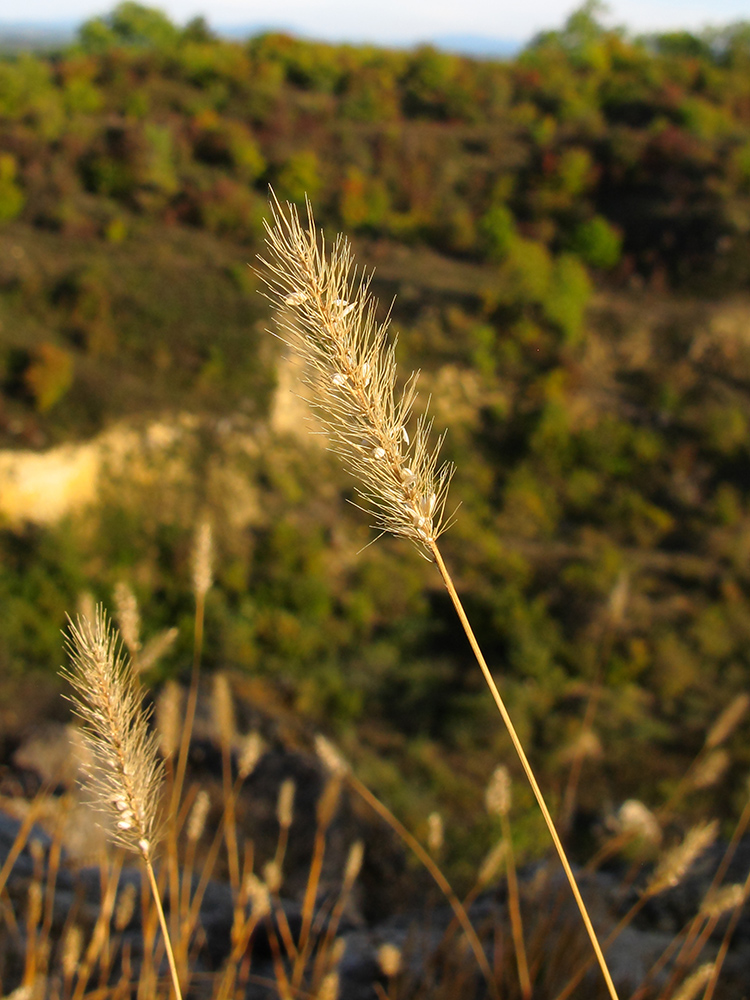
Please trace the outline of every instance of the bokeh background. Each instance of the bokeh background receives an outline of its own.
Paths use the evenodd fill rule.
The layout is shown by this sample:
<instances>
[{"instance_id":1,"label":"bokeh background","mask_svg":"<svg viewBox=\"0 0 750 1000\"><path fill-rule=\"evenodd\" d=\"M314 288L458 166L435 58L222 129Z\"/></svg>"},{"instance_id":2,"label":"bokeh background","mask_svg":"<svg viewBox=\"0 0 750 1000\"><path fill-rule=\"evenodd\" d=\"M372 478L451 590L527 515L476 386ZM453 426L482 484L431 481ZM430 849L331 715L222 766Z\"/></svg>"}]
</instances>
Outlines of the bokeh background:
<instances>
[{"instance_id":1,"label":"bokeh background","mask_svg":"<svg viewBox=\"0 0 750 1000\"><path fill-rule=\"evenodd\" d=\"M56 672L63 658L61 631L87 593L111 606L116 585L124 581L139 599L145 640L174 626L178 637L146 677L154 689L189 672L192 654L191 556L196 525L211 520L216 544L215 583L207 597L204 666L251 680L254 703L285 712L288 734L323 730L341 745L361 775L414 830L438 807L446 818L446 863L459 879L475 869L492 838L480 805L487 776L511 751L432 566L404 544L373 536L350 481L308 427L291 360L283 358L256 272L269 191L299 207L309 195L325 233L347 232L396 331L403 371L421 368L423 390L457 468L452 494L459 511L444 547L483 644L555 808L563 811L582 857L623 801L637 797L653 808L678 792L685 820L710 815L729 825L743 806L750 753L742 721L714 760L714 776L686 786L683 777L717 715L747 689L750 670L750 287L750 28L738 4L526 7L523 16L477 4L356 8L256 5L251 24L239 7L151 9L128 1L111 11L36 3L0 32L0 750L10 768L14 751L41 718L66 716ZM519 787L518 852L523 860L547 844L529 796ZM271 18L286 31L258 29Z\"/></svg>"}]
</instances>

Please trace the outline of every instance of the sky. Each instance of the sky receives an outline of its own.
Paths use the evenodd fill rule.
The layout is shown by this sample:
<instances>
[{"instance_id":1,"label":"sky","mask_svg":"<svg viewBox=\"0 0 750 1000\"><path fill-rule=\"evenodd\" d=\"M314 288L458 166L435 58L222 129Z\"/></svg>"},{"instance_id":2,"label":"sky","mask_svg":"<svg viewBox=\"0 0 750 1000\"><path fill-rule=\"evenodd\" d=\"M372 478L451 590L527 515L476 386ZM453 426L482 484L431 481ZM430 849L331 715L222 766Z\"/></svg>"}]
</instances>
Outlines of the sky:
<instances>
[{"instance_id":1,"label":"sky","mask_svg":"<svg viewBox=\"0 0 750 1000\"><path fill-rule=\"evenodd\" d=\"M201 13L213 27L247 26L251 28L281 27L309 37L357 42L367 41L384 44L407 44L452 36L470 36L524 42L541 30L558 27L579 3L560 0L422 0L311 0L141 0L166 12L175 22L181 23ZM750 0L613 0L604 23L625 26L632 32L685 28L690 30L750 18ZM9 0L0 0L0 24L70 24L106 12L115 5L116 0L25 0L21 6Z\"/></svg>"}]
</instances>

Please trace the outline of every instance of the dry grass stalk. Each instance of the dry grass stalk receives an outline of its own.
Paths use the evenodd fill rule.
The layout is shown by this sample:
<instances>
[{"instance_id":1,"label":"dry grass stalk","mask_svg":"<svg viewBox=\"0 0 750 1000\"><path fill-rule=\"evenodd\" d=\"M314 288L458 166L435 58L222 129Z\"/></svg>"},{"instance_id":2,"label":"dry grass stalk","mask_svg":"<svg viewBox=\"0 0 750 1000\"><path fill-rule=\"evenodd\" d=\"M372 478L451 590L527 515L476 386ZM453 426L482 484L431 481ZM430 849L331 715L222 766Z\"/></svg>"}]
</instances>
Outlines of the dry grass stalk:
<instances>
[{"instance_id":1,"label":"dry grass stalk","mask_svg":"<svg viewBox=\"0 0 750 1000\"><path fill-rule=\"evenodd\" d=\"M68 646L72 667L62 672L74 689L73 706L83 725L83 740L88 752L87 779L95 806L109 815L113 823L112 837L115 842L139 854L144 862L165 941L175 992L180 999L181 993L172 947L153 868L154 851L160 835L158 813L164 769L158 757L156 735L149 730L148 715L142 705L142 692L129 661L123 657L114 631L103 609L99 606L93 621L80 618L71 626Z\"/></svg>"},{"instance_id":2,"label":"dry grass stalk","mask_svg":"<svg viewBox=\"0 0 750 1000\"><path fill-rule=\"evenodd\" d=\"M225 673L219 672L214 677L212 700L213 720L218 742L222 746L226 745L231 747L235 739L236 727L233 695L229 681Z\"/></svg>"},{"instance_id":3,"label":"dry grass stalk","mask_svg":"<svg viewBox=\"0 0 750 1000\"><path fill-rule=\"evenodd\" d=\"M175 812L181 797L185 776L190 743L192 737L197 707L198 687L203 640L206 594L212 582L212 535L207 521L198 527L193 555L193 580L195 596L194 640L191 676L186 705L185 717L172 792L171 811Z\"/></svg>"},{"instance_id":4,"label":"dry grass stalk","mask_svg":"<svg viewBox=\"0 0 750 1000\"><path fill-rule=\"evenodd\" d=\"M436 564L477 661L510 736L558 854L612 1000L618 999L604 956L561 841L522 744L488 666L438 546L438 539L450 524L445 505L454 466L438 461L443 437L430 446L431 421L424 416L412 419L416 398L416 372L408 378L400 395L396 390L395 342L388 339L388 321L377 323L376 304L369 292L370 276L356 269L351 247L346 237L338 236L328 257L322 235L317 232L309 202L307 226L302 225L296 208L288 204L285 212L273 195L271 223L266 223L266 258L261 258L269 297L278 307L279 336L296 351L305 365L310 404L318 414L331 443L360 484L359 493L378 530L410 539L426 557Z\"/></svg>"},{"instance_id":5,"label":"dry grass stalk","mask_svg":"<svg viewBox=\"0 0 750 1000\"><path fill-rule=\"evenodd\" d=\"M505 858L507 850L507 844L504 840L500 840L490 851L484 859L480 867L477 880L479 885L483 887L493 881L505 863Z\"/></svg>"},{"instance_id":6,"label":"dry grass stalk","mask_svg":"<svg viewBox=\"0 0 750 1000\"><path fill-rule=\"evenodd\" d=\"M725 742L741 721L750 706L750 695L744 692L735 697L718 717L706 736L705 745L706 749L712 749Z\"/></svg>"},{"instance_id":7,"label":"dry grass stalk","mask_svg":"<svg viewBox=\"0 0 750 1000\"><path fill-rule=\"evenodd\" d=\"M512 840L512 834L509 815L512 801L512 783L508 770L503 764L495 769L485 792L485 804L489 814L499 817L502 833L502 856L505 861L508 890L509 913L521 993L524 998L531 997L531 985L524 939L518 882ZM499 853L499 844L495 851Z\"/></svg>"}]
</instances>

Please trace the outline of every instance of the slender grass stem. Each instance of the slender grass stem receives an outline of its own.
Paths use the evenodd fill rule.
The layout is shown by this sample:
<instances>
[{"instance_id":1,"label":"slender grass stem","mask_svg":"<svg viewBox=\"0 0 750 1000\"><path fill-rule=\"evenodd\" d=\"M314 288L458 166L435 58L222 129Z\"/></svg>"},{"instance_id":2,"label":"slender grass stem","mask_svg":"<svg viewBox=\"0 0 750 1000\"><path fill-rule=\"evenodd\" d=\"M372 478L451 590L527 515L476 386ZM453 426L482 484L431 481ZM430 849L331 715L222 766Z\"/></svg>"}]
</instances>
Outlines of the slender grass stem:
<instances>
[{"instance_id":1,"label":"slender grass stem","mask_svg":"<svg viewBox=\"0 0 750 1000\"><path fill-rule=\"evenodd\" d=\"M508 889L508 899L512 933L520 986L524 1000L529 1000L532 992L525 946L520 905L520 897L512 841L511 827L507 813L503 812L500 817L502 829L502 835L506 845L506 873Z\"/></svg>"},{"instance_id":2,"label":"slender grass stem","mask_svg":"<svg viewBox=\"0 0 750 1000\"><path fill-rule=\"evenodd\" d=\"M574 897L610 996L614 1000L619 999L599 941L555 825L522 744L502 697L493 678L465 611L448 569L444 561L436 540L431 540L429 547L464 631L513 744L545 822Z\"/></svg>"},{"instance_id":3,"label":"slender grass stem","mask_svg":"<svg viewBox=\"0 0 750 1000\"><path fill-rule=\"evenodd\" d=\"M430 855L419 842L388 809L353 773L349 772L346 779L357 793L397 834L412 851L428 871L445 896L464 932L492 995L499 1000L500 995L496 981L480 941L466 911L439 867Z\"/></svg>"},{"instance_id":4,"label":"slender grass stem","mask_svg":"<svg viewBox=\"0 0 750 1000\"><path fill-rule=\"evenodd\" d=\"M186 704L185 719L182 732L176 772L172 792L172 811L174 812L181 798L187 765L187 761L197 707L198 685L202 652L205 605L205 593L199 591L196 595L196 604L194 626L194 646L190 685Z\"/></svg>"},{"instance_id":5,"label":"slender grass stem","mask_svg":"<svg viewBox=\"0 0 750 1000\"><path fill-rule=\"evenodd\" d=\"M170 935L161 901L159 888L157 884L150 856L144 854L144 863L148 876L152 894L162 932L174 990L177 1000L182 1000L182 992Z\"/></svg>"}]
</instances>

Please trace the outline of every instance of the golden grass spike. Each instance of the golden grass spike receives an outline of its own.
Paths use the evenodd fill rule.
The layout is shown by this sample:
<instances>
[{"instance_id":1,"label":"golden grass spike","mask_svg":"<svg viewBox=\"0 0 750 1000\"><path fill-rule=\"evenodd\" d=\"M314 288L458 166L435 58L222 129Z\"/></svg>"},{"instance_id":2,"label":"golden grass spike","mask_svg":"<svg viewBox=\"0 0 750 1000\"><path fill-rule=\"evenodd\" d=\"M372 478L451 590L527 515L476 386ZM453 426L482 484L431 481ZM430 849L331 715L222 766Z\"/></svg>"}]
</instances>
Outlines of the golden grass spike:
<instances>
[{"instance_id":1,"label":"golden grass spike","mask_svg":"<svg viewBox=\"0 0 750 1000\"><path fill-rule=\"evenodd\" d=\"M165 684L156 701L156 720L160 751L165 759L174 757L179 748L183 716L182 692L180 686L176 681L171 679Z\"/></svg>"},{"instance_id":2,"label":"golden grass spike","mask_svg":"<svg viewBox=\"0 0 750 1000\"><path fill-rule=\"evenodd\" d=\"M718 822L714 820L708 823L698 824L689 830L682 841L666 852L653 874L644 892L645 896L652 896L677 885L700 855L715 841L718 831Z\"/></svg>"},{"instance_id":3,"label":"golden grass spike","mask_svg":"<svg viewBox=\"0 0 750 1000\"><path fill-rule=\"evenodd\" d=\"M495 769L486 789L485 796L485 804L489 815L504 816L510 812L512 797L512 789L509 771L503 764Z\"/></svg>"},{"instance_id":4,"label":"golden grass spike","mask_svg":"<svg viewBox=\"0 0 750 1000\"><path fill-rule=\"evenodd\" d=\"M444 845L444 826L442 816L437 812L432 812L427 819L428 829L427 842L430 853L435 857L441 853Z\"/></svg>"},{"instance_id":5,"label":"golden grass spike","mask_svg":"<svg viewBox=\"0 0 750 1000\"><path fill-rule=\"evenodd\" d=\"M318 235L309 203L307 226L303 226L293 205L284 213L275 198L272 203L272 224L267 224L265 274L269 297L278 307L279 336L302 357L310 390L309 401L321 419L332 444L360 485L360 495L375 520L374 528L410 539L425 553L449 524L444 512L453 465L438 461L443 438L430 445L432 422L425 415L413 418L418 373L414 372L398 392L394 342L388 336L388 321L376 322L376 303L369 292L370 276L356 269L350 243L339 235L327 256L323 237Z\"/></svg>"},{"instance_id":6,"label":"golden grass spike","mask_svg":"<svg viewBox=\"0 0 750 1000\"><path fill-rule=\"evenodd\" d=\"M713 973L714 967L714 963L710 962L702 965L685 980L678 992L674 994L674 1000L693 1000L707 984Z\"/></svg>"},{"instance_id":7,"label":"golden grass spike","mask_svg":"<svg viewBox=\"0 0 750 1000\"><path fill-rule=\"evenodd\" d=\"M113 840L145 856L151 856L159 836L157 813L164 770L157 756L157 736L149 730L147 711L143 709L141 688L135 678L129 661L123 656L114 631L103 609L98 606L94 621L81 618L71 625L68 646L72 667L62 672L74 688L73 705L83 724L83 740L88 756L86 767L88 782L96 807L110 815L113 825Z\"/></svg>"},{"instance_id":8,"label":"golden grass spike","mask_svg":"<svg viewBox=\"0 0 750 1000\"><path fill-rule=\"evenodd\" d=\"M207 521L203 521L198 527L195 538L192 563L194 591L196 595L205 596L213 583L213 540L211 524Z\"/></svg>"},{"instance_id":9,"label":"golden grass spike","mask_svg":"<svg viewBox=\"0 0 750 1000\"><path fill-rule=\"evenodd\" d=\"M189 842L195 843L200 839L204 832L210 808L210 797L207 789L200 789L197 794L188 818L186 833Z\"/></svg>"},{"instance_id":10,"label":"golden grass spike","mask_svg":"<svg viewBox=\"0 0 750 1000\"><path fill-rule=\"evenodd\" d=\"M401 968L402 960L401 950L395 945L391 943L385 943L378 948L377 955L378 964L383 974L388 978L393 978L398 974Z\"/></svg>"},{"instance_id":11,"label":"golden grass spike","mask_svg":"<svg viewBox=\"0 0 750 1000\"><path fill-rule=\"evenodd\" d=\"M690 777L690 784L693 789L698 790L709 788L718 783L730 766L732 760L729 753L723 746L712 750L698 761Z\"/></svg>"},{"instance_id":12,"label":"golden grass spike","mask_svg":"<svg viewBox=\"0 0 750 1000\"><path fill-rule=\"evenodd\" d=\"M281 783L279 790L277 805L277 819L280 827L288 829L291 825L293 820L293 816L296 787L295 780L288 778Z\"/></svg>"},{"instance_id":13,"label":"golden grass spike","mask_svg":"<svg viewBox=\"0 0 750 1000\"><path fill-rule=\"evenodd\" d=\"M179 1000L182 995L172 944L153 867L154 851L161 833L158 816L164 770L158 755L158 737L148 729L149 713L143 708L142 691L130 663L122 654L117 636L103 608L98 606L93 620L79 617L76 623L70 623L70 637L67 644L72 666L61 671L74 688L73 705L83 724L83 739L87 752L86 768L89 787L97 807L108 814L113 822L112 840L142 856L164 939L174 992Z\"/></svg>"}]
</instances>

